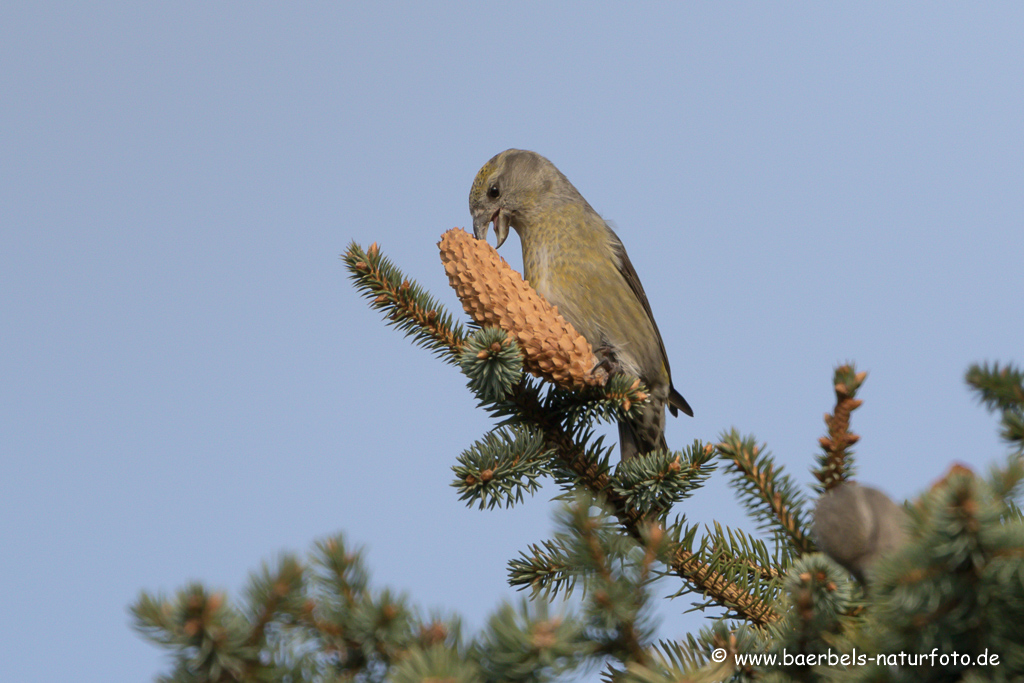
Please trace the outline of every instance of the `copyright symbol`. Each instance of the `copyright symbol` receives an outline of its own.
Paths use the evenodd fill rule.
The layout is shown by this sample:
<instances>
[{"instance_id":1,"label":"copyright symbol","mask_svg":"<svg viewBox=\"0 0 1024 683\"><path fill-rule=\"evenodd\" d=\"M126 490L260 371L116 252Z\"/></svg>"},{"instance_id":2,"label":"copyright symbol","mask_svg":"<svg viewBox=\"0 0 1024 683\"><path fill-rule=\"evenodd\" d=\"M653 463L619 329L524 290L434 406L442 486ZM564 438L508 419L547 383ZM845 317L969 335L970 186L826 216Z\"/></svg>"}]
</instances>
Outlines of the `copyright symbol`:
<instances>
[{"instance_id":1,"label":"copyright symbol","mask_svg":"<svg viewBox=\"0 0 1024 683\"><path fill-rule=\"evenodd\" d=\"M727 656L727 651L723 648L715 648L712 653L711 657L714 662L719 663L723 662Z\"/></svg>"}]
</instances>

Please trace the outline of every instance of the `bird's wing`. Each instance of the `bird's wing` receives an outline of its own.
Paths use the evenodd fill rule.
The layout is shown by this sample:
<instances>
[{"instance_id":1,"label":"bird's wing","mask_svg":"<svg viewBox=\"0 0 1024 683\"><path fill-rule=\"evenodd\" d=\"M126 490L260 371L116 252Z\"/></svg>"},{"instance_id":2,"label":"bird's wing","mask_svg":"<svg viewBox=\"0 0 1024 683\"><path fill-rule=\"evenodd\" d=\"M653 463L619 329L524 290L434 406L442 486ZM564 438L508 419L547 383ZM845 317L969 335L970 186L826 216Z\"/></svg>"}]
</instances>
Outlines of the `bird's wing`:
<instances>
[{"instance_id":1,"label":"bird's wing","mask_svg":"<svg viewBox=\"0 0 1024 683\"><path fill-rule=\"evenodd\" d=\"M671 384L671 374L669 362L663 340L655 320L648 299L638 276L621 241L615 233L609 228L611 243L613 251L618 258L618 270L628 284L633 293L640 302L651 323L658 341L662 360L666 371L669 377L670 390L669 401L670 409L673 415L677 415L677 410L681 410L689 416L693 416L693 411L687 402Z\"/></svg>"}]
</instances>

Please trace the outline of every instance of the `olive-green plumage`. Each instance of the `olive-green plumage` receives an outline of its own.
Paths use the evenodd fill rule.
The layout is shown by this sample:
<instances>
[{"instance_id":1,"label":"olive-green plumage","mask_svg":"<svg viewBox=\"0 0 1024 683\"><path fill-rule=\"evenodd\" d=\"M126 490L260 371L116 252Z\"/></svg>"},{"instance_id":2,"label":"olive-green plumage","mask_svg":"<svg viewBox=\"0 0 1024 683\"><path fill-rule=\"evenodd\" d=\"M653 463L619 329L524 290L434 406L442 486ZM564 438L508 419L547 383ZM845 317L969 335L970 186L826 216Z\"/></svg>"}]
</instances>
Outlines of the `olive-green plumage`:
<instances>
[{"instance_id":1,"label":"olive-green plumage","mask_svg":"<svg viewBox=\"0 0 1024 683\"><path fill-rule=\"evenodd\" d=\"M641 378L652 394L640 420L619 423L621 457L625 459L655 449L667 449L664 434L665 404L675 416L680 410L689 415L693 414L685 399L673 388L667 355L644 290L619 238L567 179L549 160L534 152L510 149L492 158L479 170L468 198L476 237L484 240L493 221L500 248L511 226L519 233L522 245L525 279L587 339L600 359L610 367Z\"/></svg>"}]
</instances>

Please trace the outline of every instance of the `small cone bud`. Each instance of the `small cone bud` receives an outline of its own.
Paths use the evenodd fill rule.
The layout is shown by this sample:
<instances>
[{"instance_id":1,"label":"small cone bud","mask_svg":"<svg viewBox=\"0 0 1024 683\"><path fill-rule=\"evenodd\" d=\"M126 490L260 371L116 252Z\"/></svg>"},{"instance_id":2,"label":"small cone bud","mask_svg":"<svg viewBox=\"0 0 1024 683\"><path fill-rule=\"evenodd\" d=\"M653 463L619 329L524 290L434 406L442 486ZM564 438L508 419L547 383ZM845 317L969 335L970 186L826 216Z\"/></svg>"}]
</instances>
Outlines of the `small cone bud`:
<instances>
[{"instance_id":1,"label":"small cone bud","mask_svg":"<svg viewBox=\"0 0 1024 683\"><path fill-rule=\"evenodd\" d=\"M931 487L931 491L945 485L951 477L962 475L973 477L974 475L973 471L968 467L959 463L954 463L940 480L936 481Z\"/></svg>"}]
</instances>

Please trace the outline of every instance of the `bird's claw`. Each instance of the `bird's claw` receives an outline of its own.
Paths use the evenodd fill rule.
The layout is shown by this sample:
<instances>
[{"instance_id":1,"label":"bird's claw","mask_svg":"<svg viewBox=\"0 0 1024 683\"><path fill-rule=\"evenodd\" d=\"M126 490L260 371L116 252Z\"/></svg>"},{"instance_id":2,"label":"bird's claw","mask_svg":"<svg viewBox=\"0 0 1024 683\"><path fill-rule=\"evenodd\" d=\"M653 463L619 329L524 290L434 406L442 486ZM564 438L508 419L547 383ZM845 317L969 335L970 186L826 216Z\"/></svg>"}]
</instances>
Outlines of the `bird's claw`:
<instances>
[{"instance_id":1,"label":"bird's claw","mask_svg":"<svg viewBox=\"0 0 1024 683\"><path fill-rule=\"evenodd\" d=\"M593 350L600 361L595 365L594 372L603 371L609 376L619 373L621 368L611 347L605 345Z\"/></svg>"}]
</instances>

